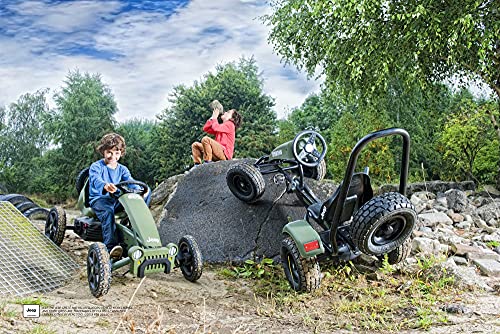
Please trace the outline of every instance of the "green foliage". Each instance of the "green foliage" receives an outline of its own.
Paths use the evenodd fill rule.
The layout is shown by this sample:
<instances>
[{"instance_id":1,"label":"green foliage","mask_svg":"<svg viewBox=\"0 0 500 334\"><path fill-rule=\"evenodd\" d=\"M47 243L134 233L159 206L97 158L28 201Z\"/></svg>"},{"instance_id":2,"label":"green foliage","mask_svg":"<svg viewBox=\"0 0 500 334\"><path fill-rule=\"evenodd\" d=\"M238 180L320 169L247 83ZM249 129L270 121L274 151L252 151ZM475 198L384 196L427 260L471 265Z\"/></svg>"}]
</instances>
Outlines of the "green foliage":
<instances>
[{"instance_id":1,"label":"green foliage","mask_svg":"<svg viewBox=\"0 0 500 334\"><path fill-rule=\"evenodd\" d=\"M195 82L192 87L176 86L170 100L171 106L164 110L158 117L160 122L156 131L153 136L154 160L159 168L155 178L159 180L180 172L192 164L191 153L191 143L198 141L206 135L201 129L212 113L208 105L214 98L220 101L226 110L237 109L243 117L243 125L236 131L235 157L258 157L264 154L268 154L275 145L276 115L272 109L274 102L270 96L264 94L262 90L263 84L258 74L258 69L253 59L241 59L238 64L232 63L217 66L215 73L207 73L201 82Z\"/></svg>"},{"instance_id":2,"label":"green foliage","mask_svg":"<svg viewBox=\"0 0 500 334\"><path fill-rule=\"evenodd\" d=\"M363 91L370 95L377 90L386 91L387 84L395 77L412 86L416 80L428 82L439 82L456 74L463 78L479 78L493 89L500 89L497 80L500 75L498 63L498 37L500 33L499 4L496 0L487 2L470 0L453 1L446 4L439 0L419 1L407 1L403 6L398 1L366 0L321 0L312 2L304 0L282 1L273 1L273 13L263 18L271 28L269 39L279 54L288 62L292 62L312 75L320 68L329 84L340 86L346 95Z\"/></svg>"},{"instance_id":3,"label":"green foliage","mask_svg":"<svg viewBox=\"0 0 500 334\"><path fill-rule=\"evenodd\" d=\"M0 110L0 118L1 122L0 131L0 183L4 183L10 190L24 193L28 193L34 190L31 181L37 174L39 167L33 162L41 157L43 153L47 150L49 139L48 131L43 127L43 120L47 117L49 110L45 96L48 90L40 90L32 94L28 93L21 96L17 102L13 103L6 109L4 108Z\"/></svg>"},{"instance_id":4,"label":"green foliage","mask_svg":"<svg viewBox=\"0 0 500 334\"><path fill-rule=\"evenodd\" d=\"M500 247L500 242L498 241L492 241L494 240L486 242L486 245L491 248L493 248Z\"/></svg>"},{"instance_id":5,"label":"green foliage","mask_svg":"<svg viewBox=\"0 0 500 334\"><path fill-rule=\"evenodd\" d=\"M47 166L46 177L55 177L47 174L55 171L57 178L56 183L49 183L57 193L50 193L60 199L75 196L74 181L79 171L88 166L93 162L101 157L95 150L99 141L104 134L114 131L115 125L114 115L117 110L116 103L109 87L103 83L99 74L82 73L78 71L68 73L65 85L60 92L56 93L54 97L57 107L48 120L56 147L57 165Z\"/></svg>"},{"instance_id":6,"label":"green foliage","mask_svg":"<svg viewBox=\"0 0 500 334\"><path fill-rule=\"evenodd\" d=\"M499 143L489 117L490 113L495 111L494 106L490 103L475 100L468 92L461 92L452 106L453 110L447 120L439 141L440 148L444 154L444 161L446 164L444 169L448 177L460 180L464 177L479 182L485 182L492 181L495 174L499 157L498 152Z\"/></svg>"},{"instance_id":7,"label":"green foliage","mask_svg":"<svg viewBox=\"0 0 500 334\"><path fill-rule=\"evenodd\" d=\"M260 262L256 262L252 260L248 260L244 261L243 266L232 267L227 274L235 278L253 278L251 279L269 278L274 277L274 271L276 267L273 262L273 260L268 258L264 258Z\"/></svg>"},{"instance_id":8,"label":"green foliage","mask_svg":"<svg viewBox=\"0 0 500 334\"><path fill-rule=\"evenodd\" d=\"M369 112L365 111L362 117L352 113L344 113L337 123L333 126L330 136L331 140L328 146L327 161L327 167L334 180L339 181L343 179L350 154L355 144L363 137L369 133L378 130L386 128L389 121L385 115L375 112ZM367 145L360 155L357 162L357 170L361 170L367 166L370 168L370 174L374 179L376 183L391 183L395 176L395 157L393 153L390 149L390 139L385 138L374 141Z\"/></svg>"},{"instance_id":9,"label":"green foliage","mask_svg":"<svg viewBox=\"0 0 500 334\"><path fill-rule=\"evenodd\" d=\"M152 139L152 134L156 126L155 121L134 119L124 122L118 126L116 131L124 137L127 145L125 156L120 159L120 162L128 167L132 175L136 179L147 183L150 187L154 188L155 184L154 178L155 168L153 160L151 143Z\"/></svg>"}]
</instances>

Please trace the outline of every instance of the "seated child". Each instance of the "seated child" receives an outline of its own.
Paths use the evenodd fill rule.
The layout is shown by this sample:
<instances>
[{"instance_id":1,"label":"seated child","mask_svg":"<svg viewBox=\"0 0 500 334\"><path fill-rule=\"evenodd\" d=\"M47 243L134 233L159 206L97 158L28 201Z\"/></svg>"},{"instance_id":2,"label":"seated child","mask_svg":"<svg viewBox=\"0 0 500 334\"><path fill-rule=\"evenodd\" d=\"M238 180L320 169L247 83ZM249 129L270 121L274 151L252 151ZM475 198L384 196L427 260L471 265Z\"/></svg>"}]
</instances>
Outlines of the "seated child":
<instances>
[{"instance_id":1,"label":"seated child","mask_svg":"<svg viewBox=\"0 0 500 334\"><path fill-rule=\"evenodd\" d=\"M209 134L215 135L215 140L207 136L203 137L201 142L196 142L192 144L192 156L195 165L199 165L202 161L202 156L205 163L222 160L229 160L233 157L235 141L235 133L241 124L242 118L240 114L234 109L224 112L223 107L216 99L209 105L212 109L212 117L204 124L203 131ZM219 124L218 119L219 115L223 124Z\"/></svg>"},{"instance_id":2,"label":"seated child","mask_svg":"<svg viewBox=\"0 0 500 334\"><path fill-rule=\"evenodd\" d=\"M116 184L123 181L133 180L128 168L117 162L125 154L126 146L124 138L118 134L114 133L110 133L103 136L97 150L102 154L103 159L96 161L90 166L89 175L89 197L91 206L102 225L103 241L107 248L111 258L120 258L123 251L116 238L115 212L123 210L123 208L117 199L110 196L110 193L115 193L117 190ZM147 204L150 202L150 189L148 188L144 196Z\"/></svg>"}]
</instances>

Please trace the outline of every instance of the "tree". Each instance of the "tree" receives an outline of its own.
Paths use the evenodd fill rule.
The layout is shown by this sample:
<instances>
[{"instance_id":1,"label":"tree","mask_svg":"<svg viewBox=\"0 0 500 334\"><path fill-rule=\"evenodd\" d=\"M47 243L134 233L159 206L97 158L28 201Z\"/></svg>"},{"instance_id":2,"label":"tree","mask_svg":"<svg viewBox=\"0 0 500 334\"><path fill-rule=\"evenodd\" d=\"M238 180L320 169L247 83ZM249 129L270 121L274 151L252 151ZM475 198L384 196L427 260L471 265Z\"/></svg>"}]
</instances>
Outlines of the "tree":
<instances>
[{"instance_id":1,"label":"tree","mask_svg":"<svg viewBox=\"0 0 500 334\"><path fill-rule=\"evenodd\" d=\"M155 165L153 160L151 144L152 140L152 133L157 124L153 121L149 120L132 119L119 125L116 131L124 137L126 141L126 154L121 158L120 162L127 166L133 175L134 179L142 181L146 183L153 189L155 185L154 179L155 169Z\"/></svg>"},{"instance_id":2,"label":"tree","mask_svg":"<svg viewBox=\"0 0 500 334\"><path fill-rule=\"evenodd\" d=\"M490 123L489 116L490 111L493 107L491 101L477 101L469 92L461 92L452 107L456 108L447 120L439 142L441 151L444 153L444 161L448 164L443 167L444 171L452 175L456 179L460 180L464 179L473 180L477 183L481 181L488 182L488 176L491 176L495 169L495 162L490 160L492 157L490 153L496 151L492 148L498 147L498 140L496 140L494 130ZM460 171L459 175L455 172Z\"/></svg>"},{"instance_id":3,"label":"tree","mask_svg":"<svg viewBox=\"0 0 500 334\"><path fill-rule=\"evenodd\" d=\"M58 172L58 189L65 189L58 196L71 196L76 194L74 187L74 180L80 170L88 166L100 157L95 149L100 139L105 133L113 131L116 123L114 115L117 111L116 103L109 87L103 83L100 75L87 73L81 74L78 70L69 73L60 92L56 93L54 97L57 108L47 121L53 134L53 141L60 153L58 156L66 157L66 161L60 162L56 168Z\"/></svg>"},{"instance_id":4,"label":"tree","mask_svg":"<svg viewBox=\"0 0 500 334\"><path fill-rule=\"evenodd\" d=\"M319 64L328 81L349 90L353 87L370 92L380 86L385 87L394 77L411 84L416 79L434 82L448 79L455 75L472 79L479 78L500 96L500 43L498 37L500 33L500 4L496 1L482 1L464 0L445 3L437 0L399 2L395 1L369 0L323 0L315 1L297 0L287 1L279 0L274 3L274 14L263 17L272 28L269 39L285 60L296 64L313 74Z\"/></svg>"},{"instance_id":5,"label":"tree","mask_svg":"<svg viewBox=\"0 0 500 334\"><path fill-rule=\"evenodd\" d=\"M33 160L41 156L46 150L48 146L49 140L47 133L44 129L43 122L49 112L49 108L46 99L47 90L40 90L32 94L28 93L21 96L17 102L13 103L6 109L0 110L0 118L2 122L0 129L0 165L2 166L0 180L6 184L8 188L14 191L25 193L32 191L31 181L37 172L38 167L33 164Z\"/></svg>"},{"instance_id":6,"label":"tree","mask_svg":"<svg viewBox=\"0 0 500 334\"><path fill-rule=\"evenodd\" d=\"M223 65L217 65L215 73L207 73L202 81L194 83L192 87L181 85L175 87L170 100L172 105L164 110L158 117L160 121L157 130L153 134L154 160L160 168L155 180L160 181L164 178L183 171L192 164L191 155L191 143L198 141L206 134L202 131L202 127L211 114L208 104L215 99L219 100L226 110L235 108L243 115L243 125L236 131L235 157L256 157L269 153L275 144L276 114L272 109L274 102L271 97L263 93L263 83L258 73L258 69L254 59L242 59L237 63L230 63Z\"/></svg>"}]
</instances>

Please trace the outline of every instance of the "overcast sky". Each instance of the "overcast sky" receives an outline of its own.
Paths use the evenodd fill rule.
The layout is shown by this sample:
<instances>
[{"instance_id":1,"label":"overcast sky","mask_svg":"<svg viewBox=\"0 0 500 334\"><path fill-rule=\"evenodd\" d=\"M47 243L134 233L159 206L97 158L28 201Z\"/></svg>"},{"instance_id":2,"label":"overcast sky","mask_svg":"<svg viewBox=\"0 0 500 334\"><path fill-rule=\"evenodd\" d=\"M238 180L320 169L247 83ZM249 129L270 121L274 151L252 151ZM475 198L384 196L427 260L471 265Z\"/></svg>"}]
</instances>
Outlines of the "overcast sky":
<instances>
[{"instance_id":1,"label":"overcast sky","mask_svg":"<svg viewBox=\"0 0 500 334\"><path fill-rule=\"evenodd\" d=\"M320 82L308 79L293 67L285 67L267 42L268 28L257 18L271 10L266 0L218 0L118 1L34 1L0 0L0 107L16 101L21 94L44 88L50 88L50 96L63 86L64 80L70 70L101 74L104 83L111 88L119 109L116 118L120 121L138 117L151 119L167 106L167 99L174 86L181 84L192 85L195 80L201 80L204 74L214 70L216 65L238 60L242 56L249 57L254 56L263 75L265 92L275 98L276 105L275 109L281 119L290 108L300 106L309 93L318 91Z\"/></svg>"}]
</instances>

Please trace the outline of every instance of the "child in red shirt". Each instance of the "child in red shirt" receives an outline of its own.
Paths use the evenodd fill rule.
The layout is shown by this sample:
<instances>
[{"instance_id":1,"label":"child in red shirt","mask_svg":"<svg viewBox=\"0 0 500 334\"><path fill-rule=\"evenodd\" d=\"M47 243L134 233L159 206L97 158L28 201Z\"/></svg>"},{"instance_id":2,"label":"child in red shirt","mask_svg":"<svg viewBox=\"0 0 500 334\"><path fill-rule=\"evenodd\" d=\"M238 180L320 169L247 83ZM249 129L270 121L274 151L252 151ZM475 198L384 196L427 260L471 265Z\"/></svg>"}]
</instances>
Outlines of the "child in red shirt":
<instances>
[{"instance_id":1,"label":"child in red shirt","mask_svg":"<svg viewBox=\"0 0 500 334\"><path fill-rule=\"evenodd\" d=\"M217 119L222 110L215 108L214 107L212 116L205 124L203 128L204 132L215 135L215 140L207 136L203 137L201 142L196 142L192 144L192 154L195 165L200 165L202 157L206 164L213 161L228 160L232 159L234 151L235 135L236 129L241 125L241 115L234 109L224 112L222 111L221 119L224 122L220 125Z\"/></svg>"}]
</instances>

